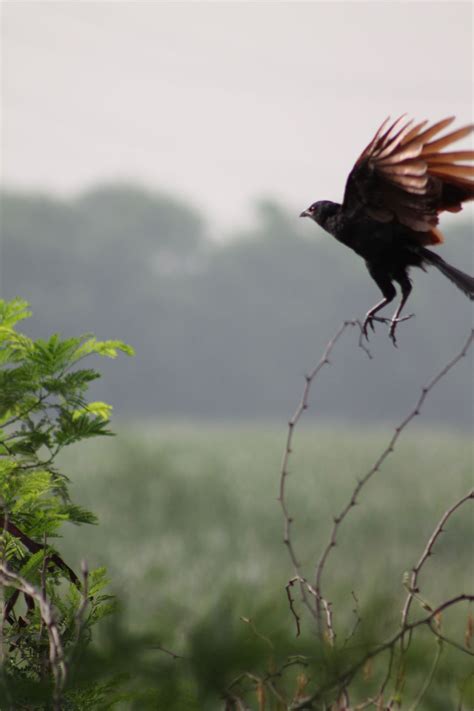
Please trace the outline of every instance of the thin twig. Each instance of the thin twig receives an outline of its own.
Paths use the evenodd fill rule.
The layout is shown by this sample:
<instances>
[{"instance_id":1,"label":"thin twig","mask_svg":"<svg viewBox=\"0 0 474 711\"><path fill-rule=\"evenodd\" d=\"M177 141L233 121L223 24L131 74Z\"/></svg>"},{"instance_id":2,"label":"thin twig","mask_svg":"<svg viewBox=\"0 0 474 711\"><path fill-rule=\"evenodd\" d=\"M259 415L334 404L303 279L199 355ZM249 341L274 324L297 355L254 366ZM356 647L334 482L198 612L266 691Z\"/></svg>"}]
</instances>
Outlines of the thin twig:
<instances>
[{"instance_id":1,"label":"thin twig","mask_svg":"<svg viewBox=\"0 0 474 711\"><path fill-rule=\"evenodd\" d=\"M303 700L301 704L293 705L291 711L298 711L305 708L313 708L312 704L333 688L337 684L346 683L355 676L360 669L364 667L367 661L377 656L386 650L392 649L396 645L407 630L412 631L418 628L425 626L431 627L432 620L436 618L441 612L462 602L474 602L474 594L460 594L443 602L427 616L419 620L413 622L407 625L404 630L400 630L387 641L378 645L368 652L358 661L344 673L339 674L337 680L332 679L328 683L323 685L309 697Z\"/></svg>"},{"instance_id":2,"label":"thin twig","mask_svg":"<svg viewBox=\"0 0 474 711\"><path fill-rule=\"evenodd\" d=\"M395 653L395 647L393 646L389 648L389 662L385 676L379 689L378 694L375 700L378 704L380 700L383 700L383 696L386 688L391 677Z\"/></svg>"},{"instance_id":3,"label":"thin twig","mask_svg":"<svg viewBox=\"0 0 474 711\"><path fill-rule=\"evenodd\" d=\"M295 583L299 583L301 588L306 592L316 598L316 591L306 578L303 578L299 575L295 575L295 577L290 579L285 586L286 593L291 612L296 621L296 636L299 637L301 632L301 618L296 611L294 599L291 594L291 589ZM328 639L333 647L336 636L332 624L332 616L331 603L323 598L321 602L326 612L326 617L328 625Z\"/></svg>"},{"instance_id":4,"label":"thin twig","mask_svg":"<svg viewBox=\"0 0 474 711\"><path fill-rule=\"evenodd\" d=\"M345 647L348 643L354 636L358 627L362 620L359 610L359 601L354 591L351 591L351 594L354 601L354 607L352 611L354 614L356 619L355 620L354 625L350 633L346 637L344 641L344 645Z\"/></svg>"},{"instance_id":5,"label":"thin twig","mask_svg":"<svg viewBox=\"0 0 474 711\"><path fill-rule=\"evenodd\" d=\"M84 623L85 614L89 601L88 597L89 593L89 573L87 564L84 559L81 563L82 581L81 600L75 616L76 636L76 646L79 642Z\"/></svg>"},{"instance_id":6,"label":"thin twig","mask_svg":"<svg viewBox=\"0 0 474 711\"><path fill-rule=\"evenodd\" d=\"M410 707L409 711L416 711L424 697L432 682L443 650L443 644L441 640L438 640L437 649L435 657L432 666L423 686L414 702Z\"/></svg>"},{"instance_id":7,"label":"thin twig","mask_svg":"<svg viewBox=\"0 0 474 711\"><path fill-rule=\"evenodd\" d=\"M46 577L48 560L47 549L47 535L45 531L43 538L43 549L44 553L41 570L41 593L46 600ZM42 616L40 619L39 636L39 640L41 640L44 624Z\"/></svg>"},{"instance_id":8,"label":"thin twig","mask_svg":"<svg viewBox=\"0 0 474 711\"><path fill-rule=\"evenodd\" d=\"M401 422L396 428L387 446L371 468L357 483L347 504L334 519L331 535L316 567L314 587L316 591L316 615L319 626L320 637L322 638L321 608L322 590L322 578L327 560L331 551L336 545L339 528L351 509L355 507L361 490L379 469L389 455L394 451L394 447L402 432L413 419L420 414L421 408L428 394L436 385L466 354L474 339L474 329L473 329L460 352L446 365L422 388L421 393L413 409Z\"/></svg>"},{"instance_id":9,"label":"thin twig","mask_svg":"<svg viewBox=\"0 0 474 711\"><path fill-rule=\"evenodd\" d=\"M8 515L4 520L3 514L0 514L0 525L10 534L21 541L22 544L33 554L41 550L46 551L42 543L39 543L27 535L12 522L8 519ZM71 582L80 587L79 579L74 572L57 553L50 549L48 554L50 562L54 563L57 567L62 569L68 576Z\"/></svg>"},{"instance_id":10,"label":"thin twig","mask_svg":"<svg viewBox=\"0 0 474 711\"><path fill-rule=\"evenodd\" d=\"M43 541L43 550L44 554L42 563L41 574L41 593L45 601L46 599L46 585L47 567L49 559L47 548L47 536L44 532ZM42 677L46 676L47 670L47 655L41 652L41 675ZM40 615L40 620L38 638L40 643L43 635L44 625L43 616Z\"/></svg>"},{"instance_id":11,"label":"thin twig","mask_svg":"<svg viewBox=\"0 0 474 711\"><path fill-rule=\"evenodd\" d=\"M474 500L474 489L469 492L449 508L443 515L436 526L426 545L424 550L420 558L412 570L409 587L409 592L406 599L402 613L401 624L403 628L406 624L413 599L419 592L418 579L420 572L427 559L432 555L432 551L435 544L440 535L444 531L444 527L450 516L468 500Z\"/></svg>"},{"instance_id":12,"label":"thin twig","mask_svg":"<svg viewBox=\"0 0 474 711\"><path fill-rule=\"evenodd\" d=\"M67 671L62 644L58 628L55 621L53 611L51 605L41 592L34 587L23 578L9 570L5 564L1 562L0 567L0 583L6 586L14 588L35 600L38 605L41 617L46 627L49 640L50 665L54 680L53 707L54 711L60 711L62 691L66 681Z\"/></svg>"},{"instance_id":13,"label":"thin twig","mask_svg":"<svg viewBox=\"0 0 474 711\"><path fill-rule=\"evenodd\" d=\"M171 657L175 660L179 659L183 659L186 658L160 645L154 645L150 648L157 650L158 650Z\"/></svg>"},{"instance_id":14,"label":"thin twig","mask_svg":"<svg viewBox=\"0 0 474 711\"><path fill-rule=\"evenodd\" d=\"M330 645L334 646L335 642L336 634L334 630L333 622L332 603L321 597L321 603L325 611L326 617L326 623L328 638Z\"/></svg>"},{"instance_id":15,"label":"thin twig","mask_svg":"<svg viewBox=\"0 0 474 711\"><path fill-rule=\"evenodd\" d=\"M291 594L291 588L295 583L298 579L297 577L290 580L285 587L288 599L290 610L295 620L296 626L296 637L299 637L301 632L300 617L296 611L294 604L294 599Z\"/></svg>"},{"instance_id":16,"label":"thin twig","mask_svg":"<svg viewBox=\"0 0 474 711\"><path fill-rule=\"evenodd\" d=\"M274 645L270 639L258 631L252 619L245 617L241 616L240 619L243 622L248 625L256 637L260 639L268 645L271 650L274 650Z\"/></svg>"},{"instance_id":17,"label":"thin twig","mask_svg":"<svg viewBox=\"0 0 474 711\"><path fill-rule=\"evenodd\" d=\"M300 588L303 601L313 616L316 616L314 606L310 604L301 571L301 565L298 559L291 537L291 528L293 519L289 512L286 496L286 481L289 474L288 464L292 453L292 444L295 427L303 414L308 408L310 390L313 382L322 368L330 362L329 357L337 342L348 327L358 326L360 330L359 346L367 353L368 357L372 357L369 351L363 342L362 324L356 320L344 322L326 346L323 355L320 360L310 373L305 376L305 384L301 400L288 424L288 433L280 473L279 494L278 498L283 512L284 522L284 542L287 547L293 565L295 576L293 580L298 579L300 583Z\"/></svg>"},{"instance_id":18,"label":"thin twig","mask_svg":"<svg viewBox=\"0 0 474 711\"><path fill-rule=\"evenodd\" d=\"M307 668L309 665L309 661L307 657L301 655L297 655L290 658L275 671L269 672L263 679L264 683L268 679L282 677L285 670L294 666L301 666Z\"/></svg>"},{"instance_id":19,"label":"thin twig","mask_svg":"<svg viewBox=\"0 0 474 711\"><path fill-rule=\"evenodd\" d=\"M440 633L439 630L434 627L432 621L429 626L434 635L440 640L459 650L471 656L474 656L474 651L471 651L470 649Z\"/></svg>"}]
</instances>

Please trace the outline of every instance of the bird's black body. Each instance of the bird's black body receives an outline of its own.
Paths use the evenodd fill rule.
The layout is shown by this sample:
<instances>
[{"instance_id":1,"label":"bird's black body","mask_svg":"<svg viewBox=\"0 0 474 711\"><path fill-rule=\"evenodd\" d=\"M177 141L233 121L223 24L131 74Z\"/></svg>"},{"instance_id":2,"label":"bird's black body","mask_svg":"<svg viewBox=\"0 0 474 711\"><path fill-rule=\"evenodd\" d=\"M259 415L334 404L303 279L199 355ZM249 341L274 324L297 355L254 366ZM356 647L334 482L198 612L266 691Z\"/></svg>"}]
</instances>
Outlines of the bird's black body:
<instances>
[{"instance_id":1,"label":"bird's black body","mask_svg":"<svg viewBox=\"0 0 474 711\"><path fill-rule=\"evenodd\" d=\"M393 136L394 124L385 135L380 136L380 130L358 160L348 179L343 204L326 201L314 202L301 216L309 217L340 242L353 250L364 259L369 273L379 287L384 298L367 312L363 327L366 337L368 326L374 327L374 320L387 321L374 315L396 297L395 281L401 288L401 301L391 321L390 336L396 345L395 330L402 310L412 289L409 273L411 267L435 266L470 298L474 299L474 279L446 262L425 246L442 242L442 235L436 228L438 213L445 209L454 212L460 211L462 201L474 198L473 182L465 179L470 168L456 164L456 160L472 160L474 153L466 151L448 154L436 152L434 148L445 145L468 133L466 128L431 143L427 140L451 120L445 120L420 134L422 124L409 131L410 123Z\"/></svg>"},{"instance_id":2,"label":"bird's black body","mask_svg":"<svg viewBox=\"0 0 474 711\"><path fill-rule=\"evenodd\" d=\"M341 204L323 201L315 204L321 206L313 218L321 227L339 241L352 249L366 261L368 267L377 265L395 273L409 266L421 266L422 260L415 250L420 246L413 237L411 230L399 223L381 223L362 213L347 213Z\"/></svg>"}]
</instances>

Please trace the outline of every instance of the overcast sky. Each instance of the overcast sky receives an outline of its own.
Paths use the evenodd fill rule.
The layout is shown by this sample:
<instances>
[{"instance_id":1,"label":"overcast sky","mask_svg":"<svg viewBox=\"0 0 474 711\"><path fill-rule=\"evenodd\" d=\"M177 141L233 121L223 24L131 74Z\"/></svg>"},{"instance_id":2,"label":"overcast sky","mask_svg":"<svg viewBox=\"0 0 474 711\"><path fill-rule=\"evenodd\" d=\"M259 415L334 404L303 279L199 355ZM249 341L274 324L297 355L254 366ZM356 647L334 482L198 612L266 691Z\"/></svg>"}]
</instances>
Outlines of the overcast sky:
<instances>
[{"instance_id":1,"label":"overcast sky","mask_svg":"<svg viewBox=\"0 0 474 711\"><path fill-rule=\"evenodd\" d=\"M259 196L277 196L299 211L316 198L340 199L348 169L386 115L407 112L417 118L437 119L455 113L461 123L472 121L472 4L468 2L286 2L80 2L64 0L57 2L2 2L3 89L2 172L5 185L70 193L104 180L136 179L155 188L180 193L203 210L214 223L227 230L247 219L253 200Z\"/></svg>"}]
</instances>

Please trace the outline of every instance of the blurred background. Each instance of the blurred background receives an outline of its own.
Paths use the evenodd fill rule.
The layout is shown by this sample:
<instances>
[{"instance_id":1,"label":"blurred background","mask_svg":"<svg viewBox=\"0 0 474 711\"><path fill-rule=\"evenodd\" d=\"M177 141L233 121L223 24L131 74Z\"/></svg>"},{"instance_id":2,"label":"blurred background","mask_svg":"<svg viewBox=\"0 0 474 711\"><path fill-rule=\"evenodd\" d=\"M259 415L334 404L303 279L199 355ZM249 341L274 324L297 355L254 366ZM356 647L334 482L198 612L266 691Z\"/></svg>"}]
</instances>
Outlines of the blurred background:
<instances>
[{"instance_id":1,"label":"blurred background","mask_svg":"<svg viewBox=\"0 0 474 711\"><path fill-rule=\"evenodd\" d=\"M100 338L119 338L135 346L137 357L100 365L104 376L92 394L113 404L119 438L68 458L64 464L80 500L98 512L102 525L79 537L66 531L64 543L74 562L85 556L94 564L107 563L121 596L130 603L133 621L153 620L158 630L175 600L177 635L221 597L224 586L259 585L263 574L284 607L284 585L292 571L280 542L281 516L275 501L286 423L301 395L304 378L344 319L360 318L380 296L361 259L298 214L316 199L341 200L347 173L384 118L405 113L421 120L456 115L458 126L472 121L472 4L463 2L19 2L2 2L2 188L0 258L0 297L29 299L35 315L26 326L31 336L93 332ZM301 540L310 567L336 507L385 444L388 433L413 407L421 387L459 351L471 328L471 303L440 274L417 272L408 309L417 315L399 327L399 349L393 348L382 325L371 339L372 361L357 347L357 333L347 333L314 388L294 481ZM351 546L334 582L342 600L357 583L370 597L386 585L402 597L401 573L411 566L439 515L472 480L472 359L466 359L432 392L423 409L422 428L412 432L356 524L369 573L355 583ZM447 243L439 251L447 260L472 274L472 212L470 208L441 220ZM366 551L381 537L390 542L394 566L388 574L386 552ZM454 537L441 552L440 561L452 561ZM461 518L459 533L465 536L469 521Z\"/></svg>"},{"instance_id":2,"label":"blurred background","mask_svg":"<svg viewBox=\"0 0 474 711\"><path fill-rule=\"evenodd\" d=\"M340 200L350 167L387 114L436 119L455 113L460 125L472 120L471 6L466 3L224 3L3 2L3 116L1 290L4 299L18 294L30 300L36 315L30 326L36 334L93 331L102 337L119 337L135 345L137 358L109 366L98 395L112 402L119 417L220 420L265 418L284 422L293 406L304 374L343 319L361 317L380 296L361 259L297 215L315 199ZM419 273L409 307L417 316L400 329L400 351L394 351L381 326L372 344L375 360L369 363L354 347L340 349L338 366L321 381L317 417L389 422L417 386L455 351L470 327L471 304L440 273ZM425 419L469 428L472 397L465 368L459 369L431 400ZM447 238L442 255L467 271L472 271L471 209L442 221Z\"/></svg>"}]
</instances>

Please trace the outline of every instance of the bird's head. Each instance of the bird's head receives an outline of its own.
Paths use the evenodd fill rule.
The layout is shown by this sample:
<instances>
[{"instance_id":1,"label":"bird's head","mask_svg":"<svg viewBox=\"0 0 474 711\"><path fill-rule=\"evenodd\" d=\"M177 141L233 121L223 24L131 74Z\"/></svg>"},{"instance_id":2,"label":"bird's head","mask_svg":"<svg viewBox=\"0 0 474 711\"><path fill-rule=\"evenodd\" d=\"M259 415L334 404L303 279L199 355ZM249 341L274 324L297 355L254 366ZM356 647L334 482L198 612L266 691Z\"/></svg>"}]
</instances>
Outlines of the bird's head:
<instances>
[{"instance_id":1,"label":"bird's head","mask_svg":"<svg viewBox=\"0 0 474 711\"><path fill-rule=\"evenodd\" d=\"M336 203L326 200L322 200L314 203L299 215L301 217L309 217L323 228L328 218L336 214L340 206Z\"/></svg>"}]
</instances>

